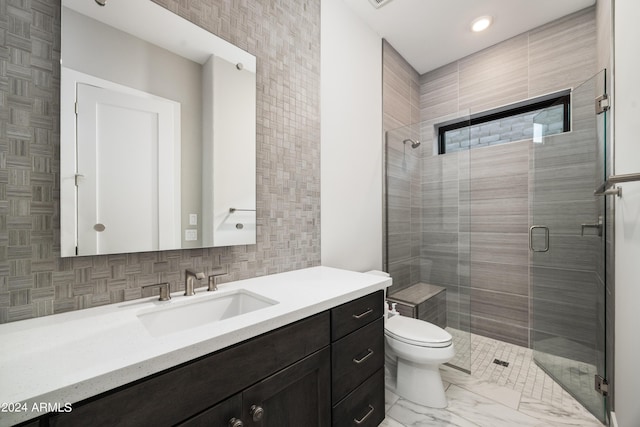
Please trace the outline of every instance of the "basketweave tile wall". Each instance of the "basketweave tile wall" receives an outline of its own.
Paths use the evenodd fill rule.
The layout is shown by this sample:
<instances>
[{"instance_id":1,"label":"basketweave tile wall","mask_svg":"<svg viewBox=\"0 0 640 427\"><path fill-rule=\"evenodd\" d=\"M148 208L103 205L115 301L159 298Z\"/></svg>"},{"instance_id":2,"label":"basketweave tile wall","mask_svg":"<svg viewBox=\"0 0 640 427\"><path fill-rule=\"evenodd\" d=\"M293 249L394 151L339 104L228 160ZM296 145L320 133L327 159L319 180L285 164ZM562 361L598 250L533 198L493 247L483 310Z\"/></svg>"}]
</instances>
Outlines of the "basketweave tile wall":
<instances>
[{"instance_id":1,"label":"basketweave tile wall","mask_svg":"<svg viewBox=\"0 0 640 427\"><path fill-rule=\"evenodd\" d=\"M320 34L320 0L240 0L208 1L152 0L255 55L257 60L257 244L249 246L112 255L61 259L59 255L59 162L60 0L9 0L0 2L0 107L0 323L108 304L142 297L141 286L168 281L173 291L183 288L185 268L197 268L209 274L225 269L230 273L222 282L320 265L320 137L319 100Z\"/></svg>"}]
</instances>

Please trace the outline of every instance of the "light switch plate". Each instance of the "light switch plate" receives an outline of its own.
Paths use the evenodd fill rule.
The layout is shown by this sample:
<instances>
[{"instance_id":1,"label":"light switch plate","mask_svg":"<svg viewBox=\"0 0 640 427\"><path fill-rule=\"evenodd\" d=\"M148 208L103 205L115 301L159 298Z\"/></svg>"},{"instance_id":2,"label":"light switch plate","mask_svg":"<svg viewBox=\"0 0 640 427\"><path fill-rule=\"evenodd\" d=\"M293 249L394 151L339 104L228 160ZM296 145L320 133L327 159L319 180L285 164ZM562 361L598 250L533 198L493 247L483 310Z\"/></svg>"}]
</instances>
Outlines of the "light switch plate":
<instances>
[{"instance_id":1,"label":"light switch plate","mask_svg":"<svg viewBox=\"0 0 640 427\"><path fill-rule=\"evenodd\" d=\"M189 214L189 225L197 225L198 221L197 217L199 216L196 214Z\"/></svg>"}]
</instances>

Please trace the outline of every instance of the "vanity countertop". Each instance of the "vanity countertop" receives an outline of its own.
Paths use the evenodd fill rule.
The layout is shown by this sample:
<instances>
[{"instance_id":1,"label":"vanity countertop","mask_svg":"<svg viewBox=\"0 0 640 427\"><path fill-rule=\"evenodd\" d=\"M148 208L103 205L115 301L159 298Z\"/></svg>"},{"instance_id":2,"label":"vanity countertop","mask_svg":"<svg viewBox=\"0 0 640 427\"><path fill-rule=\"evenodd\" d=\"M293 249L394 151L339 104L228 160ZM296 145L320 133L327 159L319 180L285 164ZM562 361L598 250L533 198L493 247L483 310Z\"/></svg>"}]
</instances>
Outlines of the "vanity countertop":
<instances>
[{"instance_id":1,"label":"vanity countertop","mask_svg":"<svg viewBox=\"0 0 640 427\"><path fill-rule=\"evenodd\" d=\"M243 341L389 286L391 278L325 267L314 267L294 271L221 284L218 291L212 293L201 287L195 296L185 297L182 292L173 293L171 301L159 302L158 296L0 325L0 338L2 345L0 358L0 426L11 425L36 417L48 410L35 410L34 406L59 404L63 409L66 403L74 403ZM181 304L230 292L241 288L276 301L275 305L228 319L156 337L152 336L138 318L139 314L155 307Z\"/></svg>"}]
</instances>

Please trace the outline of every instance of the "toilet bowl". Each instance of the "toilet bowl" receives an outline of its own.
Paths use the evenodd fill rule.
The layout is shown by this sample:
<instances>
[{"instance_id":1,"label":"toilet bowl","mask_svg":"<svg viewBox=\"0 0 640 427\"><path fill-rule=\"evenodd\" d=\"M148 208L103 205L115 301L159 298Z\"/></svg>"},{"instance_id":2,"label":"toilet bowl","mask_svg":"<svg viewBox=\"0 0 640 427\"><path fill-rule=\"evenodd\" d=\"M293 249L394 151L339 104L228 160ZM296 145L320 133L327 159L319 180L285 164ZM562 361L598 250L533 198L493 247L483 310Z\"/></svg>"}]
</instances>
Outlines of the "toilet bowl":
<instances>
[{"instance_id":1,"label":"toilet bowl","mask_svg":"<svg viewBox=\"0 0 640 427\"><path fill-rule=\"evenodd\" d=\"M395 378L396 387L395 391L399 396L424 406L435 408L445 408L447 404L444 388L439 370L440 365L451 360L455 353L451 335L443 329L430 323L417 319L401 316L394 316L387 319L385 323L385 337L386 365L387 371L391 376L391 384Z\"/></svg>"}]
</instances>

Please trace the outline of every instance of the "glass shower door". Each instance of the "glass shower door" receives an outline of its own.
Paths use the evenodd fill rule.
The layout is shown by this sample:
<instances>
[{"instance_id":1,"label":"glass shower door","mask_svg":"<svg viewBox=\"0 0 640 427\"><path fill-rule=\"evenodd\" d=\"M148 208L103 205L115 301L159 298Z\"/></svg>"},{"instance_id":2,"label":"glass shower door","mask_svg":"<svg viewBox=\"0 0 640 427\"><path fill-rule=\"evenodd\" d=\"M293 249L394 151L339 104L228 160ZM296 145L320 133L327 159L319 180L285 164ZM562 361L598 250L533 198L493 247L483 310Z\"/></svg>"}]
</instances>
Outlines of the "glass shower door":
<instances>
[{"instance_id":1,"label":"glass shower door","mask_svg":"<svg viewBox=\"0 0 640 427\"><path fill-rule=\"evenodd\" d=\"M385 147L385 269L393 277L393 286L387 290L389 296L415 285L427 285L431 290L440 289L439 293L420 305L425 308L425 318L419 313L418 317L444 328L452 335L456 354L449 364L458 369L469 373L471 368L469 233L469 130L462 130L457 137L461 150L443 155L438 155L437 138L433 134L433 126L439 119L387 131Z\"/></svg>"},{"instance_id":2,"label":"glass shower door","mask_svg":"<svg viewBox=\"0 0 640 427\"><path fill-rule=\"evenodd\" d=\"M549 115L542 111L534 121L533 166L530 242L530 277L532 289L533 319L532 341L535 362L599 419L605 420L605 398L594 389L595 374L605 377L605 300L605 198L593 196L594 191L603 181L606 175L606 112L596 115L595 100L605 91L605 70L571 91L571 132L549 135L549 123L545 123Z\"/></svg>"}]
</instances>

